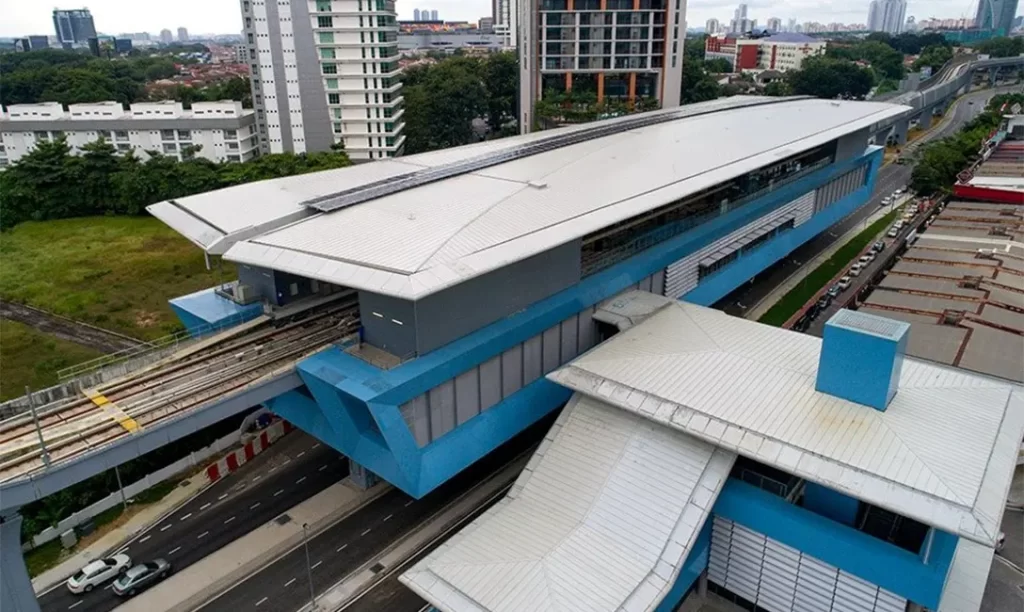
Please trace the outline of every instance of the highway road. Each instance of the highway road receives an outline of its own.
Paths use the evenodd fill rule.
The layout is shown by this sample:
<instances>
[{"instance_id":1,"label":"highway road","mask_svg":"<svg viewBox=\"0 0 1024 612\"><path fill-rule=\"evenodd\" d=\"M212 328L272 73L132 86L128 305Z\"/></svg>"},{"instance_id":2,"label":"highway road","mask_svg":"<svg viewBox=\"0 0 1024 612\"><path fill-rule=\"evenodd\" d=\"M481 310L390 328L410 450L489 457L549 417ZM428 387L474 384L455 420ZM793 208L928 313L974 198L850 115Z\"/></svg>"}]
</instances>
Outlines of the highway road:
<instances>
[{"instance_id":1,"label":"highway road","mask_svg":"<svg viewBox=\"0 0 1024 612\"><path fill-rule=\"evenodd\" d=\"M348 516L309 541L309 561L315 593L322 593L366 564L372 562L392 544L413 531L446 505L538 442L550 427L556 415L551 415L532 426L508 442L478 461L420 500L414 500L398 490L392 490L369 505ZM205 612L237 612L241 610L256 610L260 612L294 612L309 602L310 591L305 550L301 545L230 589L201 609ZM368 608L392 611L391 605L381 608ZM378 572L388 569L380 566Z\"/></svg>"},{"instance_id":2,"label":"highway road","mask_svg":"<svg viewBox=\"0 0 1024 612\"><path fill-rule=\"evenodd\" d=\"M809 241L788 256L718 302L714 307L736 316L743 316L746 310L765 298L773 289L794 274L808 261L826 249L840 237L859 224L863 224L865 219L878 208L883 198L909 183L913 165L891 164L883 167L878 173L875 191L868 202L825 232ZM1021 87L1015 86L969 93L959 99L947 114L952 113L947 122L925 134L905 148L905 154L928 141L949 136L982 111L990 98L997 93L1016 90Z\"/></svg>"},{"instance_id":3,"label":"highway road","mask_svg":"<svg viewBox=\"0 0 1024 612\"><path fill-rule=\"evenodd\" d=\"M347 476L349 462L333 449L296 429L234 473L221 480L129 542L117 552L127 553L135 563L162 557L170 562L174 570L182 569L256 528ZM110 591L111 582L89 593L74 596L61 584L38 597L43 612L104 612L114 608L122 601Z\"/></svg>"}]
</instances>

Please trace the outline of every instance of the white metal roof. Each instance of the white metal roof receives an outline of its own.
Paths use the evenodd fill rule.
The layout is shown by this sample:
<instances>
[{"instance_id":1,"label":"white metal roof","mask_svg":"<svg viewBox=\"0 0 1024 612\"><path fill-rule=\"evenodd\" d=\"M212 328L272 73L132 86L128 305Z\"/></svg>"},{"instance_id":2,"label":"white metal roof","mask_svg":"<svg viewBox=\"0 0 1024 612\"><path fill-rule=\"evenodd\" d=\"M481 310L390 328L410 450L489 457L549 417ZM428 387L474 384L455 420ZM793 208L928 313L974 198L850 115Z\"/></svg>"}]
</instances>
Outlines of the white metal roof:
<instances>
[{"instance_id":1,"label":"white metal roof","mask_svg":"<svg viewBox=\"0 0 1024 612\"><path fill-rule=\"evenodd\" d=\"M761 462L991 547L994 543L1024 428L1024 387L911 358L904 358L898 392L884 412L814 390L822 339L735 318L718 311L665 298L665 306L642 323L623 332L547 376L558 383Z\"/></svg>"},{"instance_id":2,"label":"white metal roof","mask_svg":"<svg viewBox=\"0 0 1024 612\"><path fill-rule=\"evenodd\" d=\"M991 568L994 552L993 548L964 539L959 539L940 600L938 612L979 612Z\"/></svg>"},{"instance_id":3,"label":"white metal roof","mask_svg":"<svg viewBox=\"0 0 1024 612\"><path fill-rule=\"evenodd\" d=\"M421 168L430 168L491 152L509 151L551 135L542 133L342 169L328 176L310 175L292 178L282 189L275 180L207 194L202 201L185 198L176 203L205 221L201 225L181 223L166 212L172 204L158 204L150 210L202 246L217 243L229 260L283 271L342 285L413 300L578 238L594 231L904 112L905 108L880 103L795 99L766 104L764 98L731 98L656 112L681 114L682 118L574 144L403 191L329 213L311 215L300 209L302 201L371 182L369 174L382 178ZM216 226L226 238L210 241L205 225Z\"/></svg>"},{"instance_id":4,"label":"white metal roof","mask_svg":"<svg viewBox=\"0 0 1024 612\"><path fill-rule=\"evenodd\" d=\"M633 414L577 394L560 416L506 498L401 576L401 581L444 612L584 612L653 610L672 587L734 462L736 455Z\"/></svg>"}]
</instances>

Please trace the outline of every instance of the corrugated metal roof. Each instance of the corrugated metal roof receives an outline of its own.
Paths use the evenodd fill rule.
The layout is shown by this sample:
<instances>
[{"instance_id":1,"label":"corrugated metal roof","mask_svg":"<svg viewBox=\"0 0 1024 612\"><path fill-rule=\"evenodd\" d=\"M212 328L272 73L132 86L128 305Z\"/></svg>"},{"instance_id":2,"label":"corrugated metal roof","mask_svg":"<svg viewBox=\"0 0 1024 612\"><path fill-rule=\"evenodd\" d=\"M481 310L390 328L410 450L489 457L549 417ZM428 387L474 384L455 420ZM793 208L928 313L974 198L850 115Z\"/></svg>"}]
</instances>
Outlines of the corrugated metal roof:
<instances>
[{"instance_id":1,"label":"corrugated metal roof","mask_svg":"<svg viewBox=\"0 0 1024 612\"><path fill-rule=\"evenodd\" d=\"M999 518L1024 428L1024 387L910 358L904 358L898 392L884 413L814 390L821 339L739 319L711 309L666 299L666 306L639 325L621 333L548 376L563 385L788 472L947 531L992 546L998 531Z\"/></svg>"},{"instance_id":2,"label":"corrugated metal roof","mask_svg":"<svg viewBox=\"0 0 1024 612\"><path fill-rule=\"evenodd\" d=\"M734 463L736 455L643 418L578 394L570 401L507 497L400 577L402 582L445 612L551 612L652 611L673 585Z\"/></svg>"},{"instance_id":3,"label":"corrugated metal roof","mask_svg":"<svg viewBox=\"0 0 1024 612\"><path fill-rule=\"evenodd\" d=\"M993 559L994 549L968 540L961 539L958 542L940 601L938 612L979 612Z\"/></svg>"},{"instance_id":4,"label":"corrugated metal roof","mask_svg":"<svg viewBox=\"0 0 1024 612\"><path fill-rule=\"evenodd\" d=\"M902 107L878 103L800 99L749 107L760 99L731 98L657 112L687 115L676 120L586 141L407 190L326 214L298 213L303 201L372 181L411 170L457 162L480 154L518 148L541 137L534 135L371 164L340 170L328 177L306 174L282 188L273 180L208 194L202 201L188 199L189 211L226 235L217 241L218 249L233 243L224 256L233 261L275 269L338 284L413 300L538 253L760 167L904 112ZM165 219L166 203L152 207L153 214ZM199 229L179 224L173 226L187 235Z\"/></svg>"}]
</instances>

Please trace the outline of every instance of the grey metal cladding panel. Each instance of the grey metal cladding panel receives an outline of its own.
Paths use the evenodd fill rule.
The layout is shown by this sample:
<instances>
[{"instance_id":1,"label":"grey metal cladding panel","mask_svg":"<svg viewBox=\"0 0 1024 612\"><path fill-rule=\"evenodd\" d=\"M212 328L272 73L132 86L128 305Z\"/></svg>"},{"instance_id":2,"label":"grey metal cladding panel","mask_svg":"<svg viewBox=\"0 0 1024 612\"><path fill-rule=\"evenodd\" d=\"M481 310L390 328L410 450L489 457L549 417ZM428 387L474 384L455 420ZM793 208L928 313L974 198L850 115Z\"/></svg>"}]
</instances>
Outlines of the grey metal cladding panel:
<instances>
[{"instance_id":1,"label":"grey metal cladding panel","mask_svg":"<svg viewBox=\"0 0 1024 612\"><path fill-rule=\"evenodd\" d=\"M452 379L430 390L428 394L431 428L431 442L438 439L453 429L456 423L455 387Z\"/></svg>"},{"instance_id":2,"label":"grey metal cladding panel","mask_svg":"<svg viewBox=\"0 0 1024 612\"><path fill-rule=\"evenodd\" d=\"M664 294L665 272L664 268L657 271L653 276L652 288L651 293L662 295Z\"/></svg>"},{"instance_id":3,"label":"grey metal cladding panel","mask_svg":"<svg viewBox=\"0 0 1024 612\"><path fill-rule=\"evenodd\" d=\"M501 389L501 357L499 355L483 363L479 366L480 400L480 411L482 412L494 406L502 400Z\"/></svg>"},{"instance_id":4,"label":"grey metal cladding panel","mask_svg":"<svg viewBox=\"0 0 1024 612\"><path fill-rule=\"evenodd\" d=\"M574 358L578 355L577 334L578 319L577 315L565 320L561 323L561 352L560 359L562 364L566 363Z\"/></svg>"},{"instance_id":5,"label":"grey metal cladding panel","mask_svg":"<svg viewBox=\"0 0 1024 612\"><path fill-rule=\"evenodd\" d=\"M480 396L479 369L475 367L461 374L455 380L456 422L459 426L480 413Z\"/></svg>"},{"instance_id":6,"label":"grey metal cladding panel","mask_svg":"<svg viewBox=\"0 0 1024 612\"><path fill-rule=\"evenodd\" d=\"M501 371L502 375L502 397L507 398L523 387L523 370L522 365L523 359L522 344L514 346L507 350L501 355L502 365Z\"/></svg>"},{"instance_id":7,"label":"grey metal cladding panel","mask_svg":"<svg viewBox=\"0 0 1024 612\"><path fill-rule=\"evenodd\" d=\"M414 304L409 301L373 293L359 291L360 316L364 331L364 341L398 357L414 356L416 348L416 313ZM401 326L393 321L402 321Z\"/></svg>"},{"instance_id":8,"label":"grey metal cladding panel","mask_svg":"<svg viewBox=\"0 0 1024 612\"><path fill-rule=\"evenodd\" d=\"M293 38L298 76L298 85L306 150L310 152L327 151L334 142L326 96L320 71L320 62L314 40L308 2L292 0L291 5Z\"/></svg>"},{"instance_id":9,"label":"grey metal cladding panel","mask_svg":"<svg viewBox=\"0 0 1024 612\"><path fill-rule=\"evenodd\" d=\"M542 333L542 375L545 375L561 365L560 358L560 325L556 325Z\"/></svg>"},{"instance_id":10,"label":"grey metal cladding panel","mask_svg":"<svg viewBox=\"0 0 1024 612\"><path fill-rule=\"evenodd\" d=\"M252 287L258 294L267 298L272 298L275 294L276 288L273 271L265 268L251 266L242 264L237 266L237 271L239 283Z\"/></svg>"},{"instance_id":11,"label":"grey metal cladding panel","mask_svg":"<svg viewBox=\"0 0 1024 612\"><path fill-rule=\"evenodd\" d=\"M869 137L869 129L865 128L843 136L838 139L835 159L837 163L859 156L864 153Z\"/></svg>"},{"instance_id":12,"label":"grey metal cladding panel","mask_svg":"<svg viewBox=\"0 0 1024 612\"><path fill-rule=\"evenodd\" d=\"M420 354L424 354L501 319L578 282L580 275L580 242L576 240L426 297L416 303Z\"/></svg>"},{"instance_id":13,"label":"grey metal cladding panel","mask_svg":"<svg viewBox=\"0 0 1024 612\"><path fill-rule=\"evenodd\" d=\"M594 309L589 307L578 315L579 320L578 329L578 340L579 352L582 353L588 350L594 346L596 339L596 326L593 320Z\"/></svg>"},{"instance_id":14,"label":"grey metal cladding panel","mask_svg":"<svg viewBox=\"0 0 1024 612\"><path fill-rule=\"evenodd\" d=\"M416 397L400 406L400 411L418 446L422 447L429 443L431 439L429 412L428 397L424 394Z\"/></svg>"},{"instance_id":15,"label":"grey metal cladding panel","mask_svg":"<svg viewBox=\"0 0 1024 612\"><path fill-rule=\"evenodd\" d=\"M268 36L274 79L276 102L283 150L287 152L293 152L292 138L290 121L288 119L290 112L286 78L284 70L284 62L280 24L280 17L278 11L278 3L273 0L268 0L265 4L267 14Z\"/></svg>"},{"instance_id":16,"label":"grey metal cladding panel","mask_svg":"<svg viewBox=\"0 0 1024 612\"><path fill-rule=\"evenodd\" d=\"M108 130L106 131L131 131L140 132L170 129L193 129L197 130L210 129L238 129L255 124L255 114L249 114L238 117L181 118L109 119L87 119L83 120L61 119L38 121L0 121L0 131L13 133L35 131L57 131L74 132Z\"/></svg>"},{"instance_id":17,"label":"grey metal cladding panel","mask_svg":"<svg viewBox=\"0 0 1024 612\"><path fill-rule=\"evenodd\" d=\"M523 343L523 374L524 384L529 384L536 380L542 376L542 336L538 335L531 338Z\"/></svg>"}]
</instances>

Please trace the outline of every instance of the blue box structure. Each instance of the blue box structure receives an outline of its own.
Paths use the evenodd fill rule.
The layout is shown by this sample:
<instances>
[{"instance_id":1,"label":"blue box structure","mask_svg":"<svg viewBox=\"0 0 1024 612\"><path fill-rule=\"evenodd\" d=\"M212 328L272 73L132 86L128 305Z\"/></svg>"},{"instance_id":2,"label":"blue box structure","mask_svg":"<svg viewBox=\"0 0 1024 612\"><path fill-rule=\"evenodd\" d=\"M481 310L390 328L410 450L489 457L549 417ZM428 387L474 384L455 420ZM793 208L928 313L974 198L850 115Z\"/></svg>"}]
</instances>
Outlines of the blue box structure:
<instances>
[{"instance_id":1,"label":"blue box structure","mask_svg":"<svg viewBox=\"0 0 1024 612\"><path fill-rule=\"evenodd\" d=\"M852 311L844 309L835 314L825 325L821 362L817 373L816 384L817 390L883 411L896 394L910 328L908 323L866 313Z\"/></svg>"}]
</instances>

